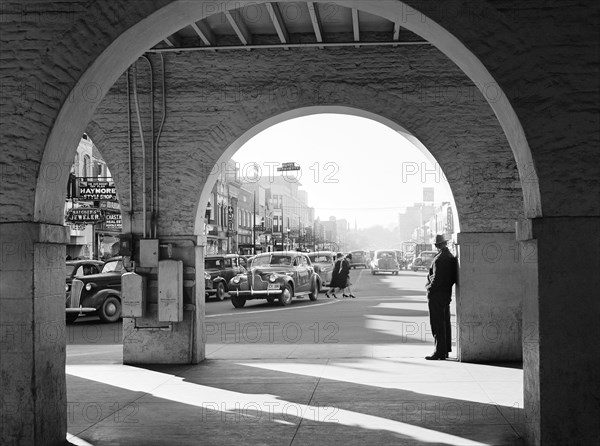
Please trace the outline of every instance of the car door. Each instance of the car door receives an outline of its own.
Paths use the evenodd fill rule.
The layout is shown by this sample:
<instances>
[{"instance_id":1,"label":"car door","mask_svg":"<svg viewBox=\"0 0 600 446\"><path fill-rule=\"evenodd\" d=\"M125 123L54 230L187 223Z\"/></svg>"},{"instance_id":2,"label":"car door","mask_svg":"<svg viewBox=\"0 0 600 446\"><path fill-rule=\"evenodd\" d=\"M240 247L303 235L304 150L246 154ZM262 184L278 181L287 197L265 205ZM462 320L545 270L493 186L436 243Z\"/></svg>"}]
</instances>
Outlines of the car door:
<instances>
[{"instance_id":1,"label":"car door","mask_svg":"<svg viewBox=\"0 0 600 446\"><path fill-rule=\"evenodd\" d=\"M310 287L310 280L312 271L309 268L309 264L306 257L302 255L296 257L298 271L299 281L301 287L301 291L309 291Z\"/></svg>"},{"instance_id":2,"label":"car door","mask_svg":"<svg viewBox=\"0 0 600 446\"><path fill-rule=\"evenodd\" d=\"M234 276L235 260L234 258L224 258L223 261L223 266L221 276L225 279L226 283L229 283L229 280Z\"/></svg>"}]
</instances>

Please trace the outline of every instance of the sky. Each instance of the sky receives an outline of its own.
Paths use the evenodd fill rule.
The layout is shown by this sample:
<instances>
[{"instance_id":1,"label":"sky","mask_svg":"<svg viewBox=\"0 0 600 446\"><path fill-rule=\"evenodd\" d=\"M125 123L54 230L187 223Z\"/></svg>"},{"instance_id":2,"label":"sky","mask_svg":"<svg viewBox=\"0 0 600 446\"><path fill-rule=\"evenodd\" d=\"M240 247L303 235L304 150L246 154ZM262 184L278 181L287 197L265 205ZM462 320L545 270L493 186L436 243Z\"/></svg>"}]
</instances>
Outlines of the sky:
<instances>
[{"instance_id":1,"label":"sky","mask_svg":"<svg viewBox=\"0 0 600 446\"><path fill-rule=\"evenodd\" d=\"M308 205L315 208L315 217L326 221L331 216L347 219L351 227L360 229L378 225L391 228L397 224L398 215L405 208L423 200L423 187L434 187L434 203L451 200L451 193L446 180L438 167L428 161L421 151L398 132L385 125L366 118L336 114L318 114L289 120L275 125L258 134L241 147L232 157L242 169L252 163L258 163L261 167L261 175L268 175L276 170L269 163L296 162L302 171L286 173L288 180L301 182L301 189L308 191Z\"/></svg>"}]
</instances>

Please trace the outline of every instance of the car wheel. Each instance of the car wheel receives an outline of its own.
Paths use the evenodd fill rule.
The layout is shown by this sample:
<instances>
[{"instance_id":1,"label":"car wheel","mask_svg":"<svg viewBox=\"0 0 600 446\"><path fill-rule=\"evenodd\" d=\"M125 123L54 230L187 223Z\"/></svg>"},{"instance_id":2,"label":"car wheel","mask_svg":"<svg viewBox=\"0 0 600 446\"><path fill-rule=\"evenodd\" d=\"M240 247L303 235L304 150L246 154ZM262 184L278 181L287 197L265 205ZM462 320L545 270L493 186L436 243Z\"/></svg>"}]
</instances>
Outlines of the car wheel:
<instances>
[{"instance_id":1,"label":"car wheel","mask_svg":"<svg viewBox=\"0 0 600 446\"><path fill-rule=\"evenodd\" d=\"M375 275L375 271L373 270L371 270L371 274L374 275Z\"/></svg>"},{"instance_id":2,"label":"car wheel","mask_svg":"<svg viewBox=\"0 0 600 446\"><path fill-rule=\"evenodd\" d=\"M234 307L237 308L241 308L245 306L246 300L247 299L237 296L232 296L231 300Z\"/></svg>"},{"instance_id":3,"label":"car wheel","mask_svg":"<svg viewBox=\"0 0 600 446\"><path fill-rule=\"evenodd\" d=\"M69 323L74 323L75 321L78 317L78 313L66 313L66 323L71 324Z\"/></svg>"},{"instance_id":4,"label":"car wheel","mask_svg":"<svg viewBox=\"0 0 600 446\"><path fill-rule=\"evenodd\" d=\"M216 298L221 301L223 301L225 297L226 292L224 283L223 282L219 282L216 287Z\"/></svg>"},{"instance_id":5,"label":"car wheel","mask_svg":"<svg viewBox=\"0 0 600 446\"><path fill-rule=\"evenodd\" d=\"M291 288L290 285L286 285L283 290L282 294L279 298L279 302L281 306L285 306L289 305L292 301L293 297L293 293Z\"/></svg>"},{"instance_id":6,"label":"car wheel","mask_svg":"<svg viewBox=\"0 0 600 446\"><path fill-rule=\"evenodd\" d=\"M309 295L309 299L312 301L316 301L318 299L318 295L320 286L318 280L313 280L313 282L311 286L311 291Z\"/></svg>"},{"instance_id":7,"label":"car wheel","mask_svg":"<svg viewBox=\"0 0 600 446\"><path fill-rule=\"evenodd\" d=\"M102 304L98 312L99 318L104 322L114 322L118 321L121 317L121 302L117 297L113 296L108 296Z\"/></svg>"}]
</instances>

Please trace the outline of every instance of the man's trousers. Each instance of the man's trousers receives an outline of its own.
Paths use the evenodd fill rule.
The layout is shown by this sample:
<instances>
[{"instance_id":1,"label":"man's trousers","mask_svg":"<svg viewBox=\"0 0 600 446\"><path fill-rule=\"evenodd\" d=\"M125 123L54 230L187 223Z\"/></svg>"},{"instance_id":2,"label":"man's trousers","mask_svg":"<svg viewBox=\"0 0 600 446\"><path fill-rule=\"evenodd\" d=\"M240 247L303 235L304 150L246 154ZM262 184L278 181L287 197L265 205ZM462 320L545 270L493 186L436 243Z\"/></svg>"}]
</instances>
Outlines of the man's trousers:
<instances>
[{"instance_id":1,"label":"man's trousers","mask_svg":"<svg viewBox=\"0 0 600 446\"><path fill-rule=\"evenodd\" d=\"M445 296L433 295L428 295L428 303L431 328L435 343L435 351L436 355L446 357L452 350L451 345L452 341L451 336L450 311L449 305L451 300Z\"/></svg>"}]
</instances>

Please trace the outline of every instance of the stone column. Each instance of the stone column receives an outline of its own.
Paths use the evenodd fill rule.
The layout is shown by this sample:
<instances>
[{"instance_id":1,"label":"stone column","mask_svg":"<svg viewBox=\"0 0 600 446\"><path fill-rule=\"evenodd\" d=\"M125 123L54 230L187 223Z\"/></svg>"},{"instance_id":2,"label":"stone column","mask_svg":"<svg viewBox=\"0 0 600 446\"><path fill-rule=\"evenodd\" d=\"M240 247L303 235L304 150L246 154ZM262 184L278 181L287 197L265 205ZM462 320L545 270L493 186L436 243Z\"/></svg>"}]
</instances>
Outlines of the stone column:
<instances>
[{"instance_id":1,"label":"stone column","mask_svg":"<svg viewBox=\"0 0 600 446\"><path fill-rule=\"evenodd\" d=\"M522 301L525 290L523 277L528 274L527 264L535 265L535 259L530 257L533 253L523 253L513 233L463 233L458 233L459 257L459 272L457 290L457 314L459 345L459 360L467 362L522 361Z\"/></svg>"},{"instance_id":2,"label":"stone column","mask_svg":"<svg viewBox=\"0 0 600 446\"><path fill-rule=\"evenodd\" d=\"M204 330L204 308L205 303L203 265L204 260L202 238L197 236L159 236L159 260L170 258L183 261L184 269L184 301L183 322L162 322L158 320L158 268L136 267L136 272L147 278L146 313L142 318L123 318L123 363L128 364L150 364L154 363L171 364L195 364L205 359ZM134 251L133 260L139 263L139 253Z\"/></svg>"},{"instance_id":3,"label":"stone column","mask_svg":"<svg viewBox=\"0 0 600 446\"><path fill-rule=\"evenodd\" d=\"M537 247L537 274L526 295L524 306L523 358L526 429L529 445L598 444L600 437L600 345L600 290L600 217L555 217L535 219L529 222L529 229L524 225L520 238Z\"/></svg>"},{"instance_id":4,"label":"stone column","mask_svg":"<svg viewBox=\"0 0 600 446\"><path fill-rule=\"evenodd\" d=\"M66 357L65 292L65 260L68 231L64 226L35 223L1 223L0 228L0 366L1 372L0 393L1 445L56 445L65 443L67 424L65 366Z\"/></svg>"}]
</instances>

